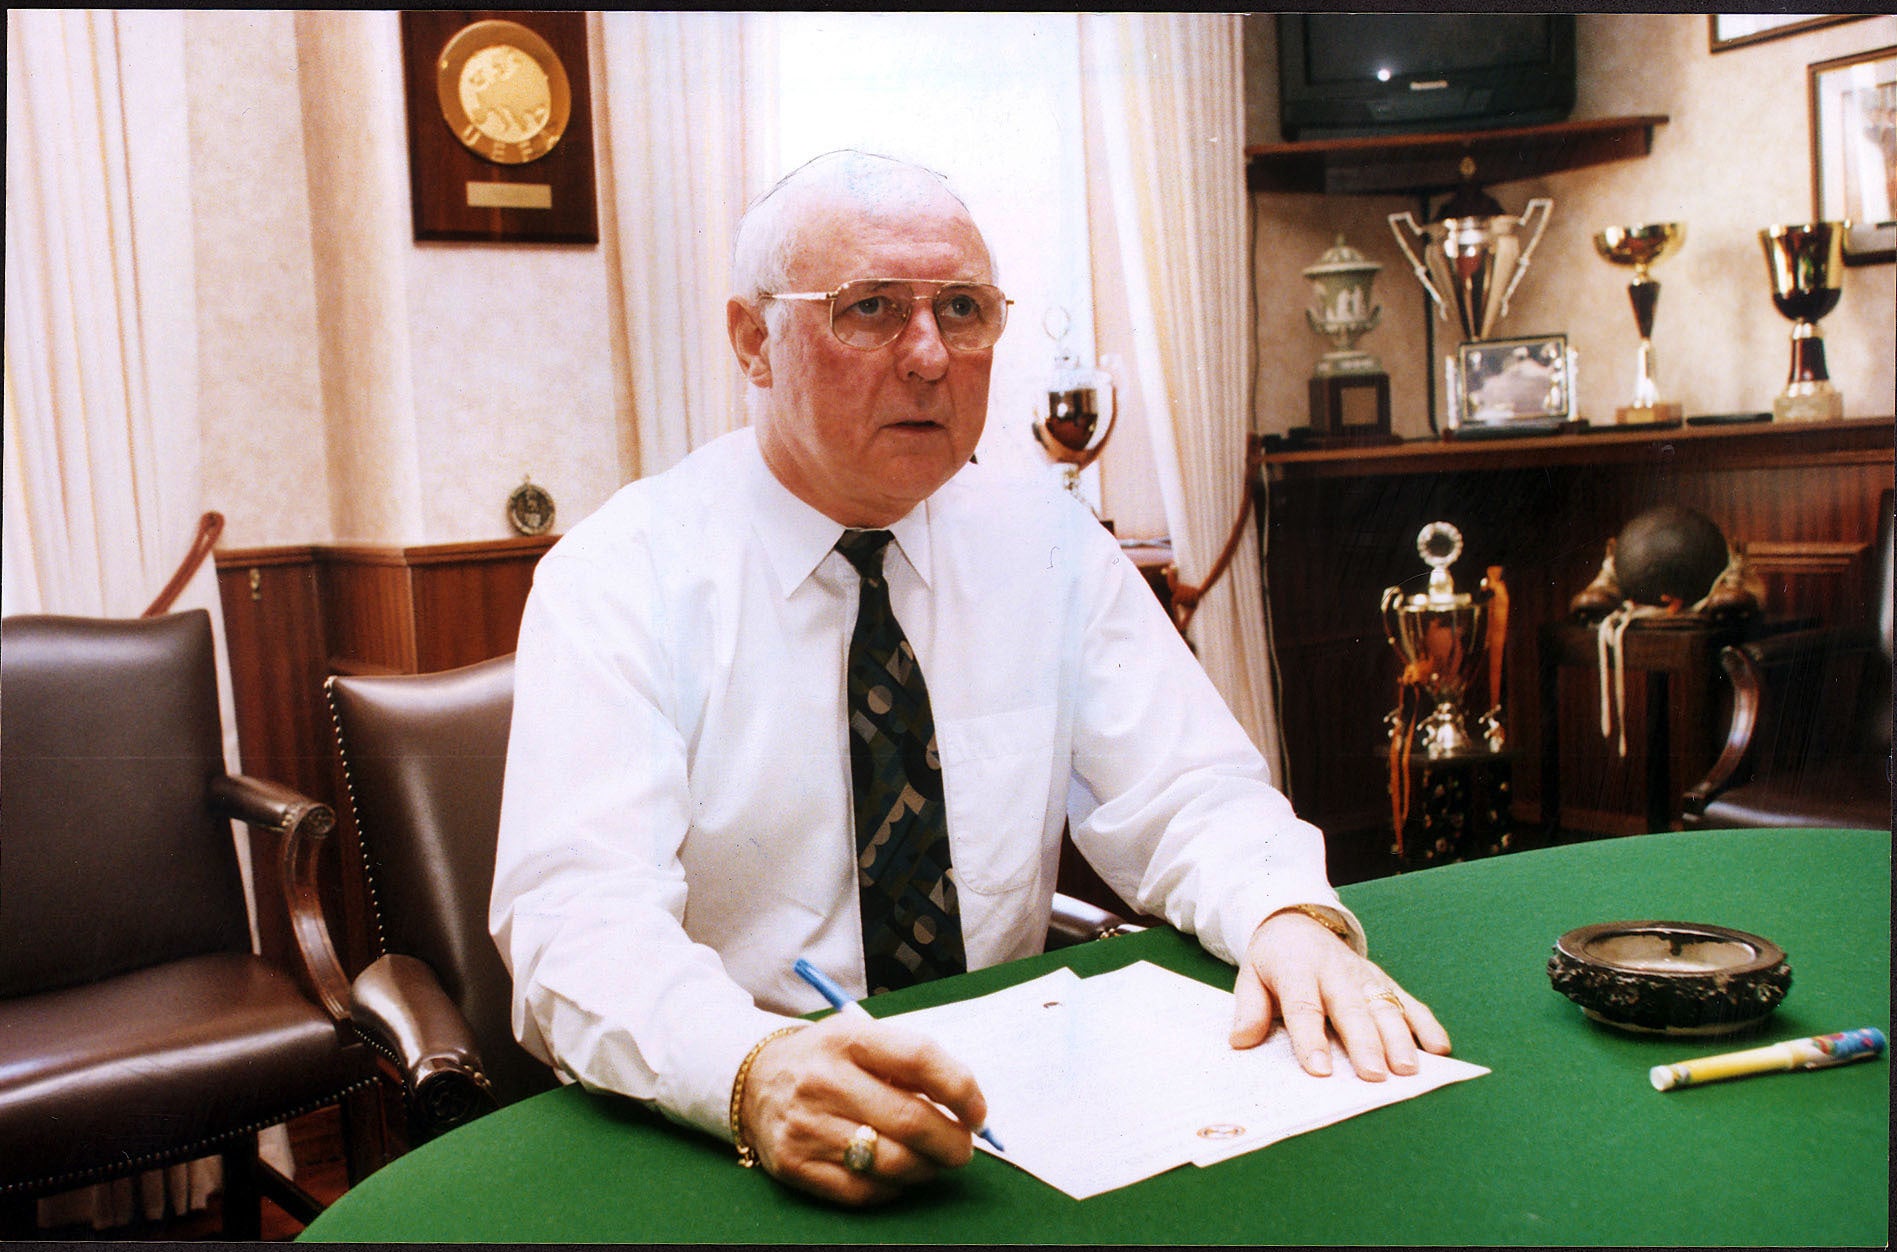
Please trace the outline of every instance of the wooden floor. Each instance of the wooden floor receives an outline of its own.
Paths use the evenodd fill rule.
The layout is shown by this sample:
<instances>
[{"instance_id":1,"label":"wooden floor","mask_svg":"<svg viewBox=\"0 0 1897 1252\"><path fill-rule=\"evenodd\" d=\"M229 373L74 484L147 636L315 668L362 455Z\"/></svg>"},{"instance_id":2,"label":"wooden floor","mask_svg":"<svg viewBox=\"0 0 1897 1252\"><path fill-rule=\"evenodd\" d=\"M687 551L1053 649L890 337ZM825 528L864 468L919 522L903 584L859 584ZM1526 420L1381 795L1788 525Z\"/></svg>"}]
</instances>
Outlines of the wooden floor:
<instances>
[{"instance_id":1,"label":"wooden floor","mask_svg":"<svg viewBox=\"0 0 1897 1252\"><path fill-rule=\"evenodd\" d=\"M295 1181L321 1203L330 1204L348 1188L339 1109L325 1108L289 1123L291 1147L296 1164ZM95 1232L88 1224L41 1230L31 1238L61 1241L171 1241L222 1240L221 1195L213 1195L208 1208L186 1215L158 1221L140 1220L130 1225ZM266 1198L262 1207L261 1234L264 1241L291 1241L304 1227Z\"/></svg>"}]
</instances>

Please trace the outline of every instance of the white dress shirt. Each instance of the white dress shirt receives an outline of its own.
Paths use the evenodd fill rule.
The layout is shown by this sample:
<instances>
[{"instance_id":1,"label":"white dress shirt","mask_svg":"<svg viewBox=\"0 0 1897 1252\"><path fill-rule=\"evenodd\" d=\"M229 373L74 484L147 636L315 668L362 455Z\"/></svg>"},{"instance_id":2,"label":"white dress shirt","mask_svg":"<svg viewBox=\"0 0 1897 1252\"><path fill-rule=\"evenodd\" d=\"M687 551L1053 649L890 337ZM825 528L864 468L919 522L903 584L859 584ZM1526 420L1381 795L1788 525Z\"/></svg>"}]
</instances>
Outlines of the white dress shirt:
<instances>
[{"instance_id":1,"label":"white dress shirt","mask_svg":"<svg viewBox=\"0 0 1897 1252\"><path fill-rule=\"evenodd\" d=\"M528 1049L580 1083L653 1102L671 1117L724 1136L734 1072L750 1046L785 1019L824 1006L791 969L804 956L859 996L865 989L844 697L846 656L857 607L858 575L833 548L843 528L796 498L766 469L749 428L718 439L665 473L629 485L553 547L538 565L519 636L515 701L490 926L515 980L514 1031ZM1109 886L1232 962L1268 914L1300 902L1334 909L1363 938L1325 879L1322 834L1298 819L1140 575L1099 522L1052 481L1011 479L972 464L896 524L884 564L893 608L924 670L935 719L953 865L969 967L978 969L1043 948L1063 825Z\"/></svg>"}]
</instances>

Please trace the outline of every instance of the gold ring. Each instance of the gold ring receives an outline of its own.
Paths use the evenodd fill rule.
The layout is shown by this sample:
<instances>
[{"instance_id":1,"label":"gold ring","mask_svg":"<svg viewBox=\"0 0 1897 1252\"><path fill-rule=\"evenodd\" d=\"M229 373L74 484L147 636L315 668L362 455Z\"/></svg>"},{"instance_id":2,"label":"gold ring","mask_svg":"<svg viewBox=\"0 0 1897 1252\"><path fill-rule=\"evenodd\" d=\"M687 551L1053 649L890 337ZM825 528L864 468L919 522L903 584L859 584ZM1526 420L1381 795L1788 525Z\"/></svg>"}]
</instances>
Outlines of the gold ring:
<instances>
[{"instance_id":1,"label":"gold ring","mask_svg":"<svg viewBox=\"0 0 1897 1252\"><path fill-rule=\"evenodd\" d=\"M864 1124L857 1127L844 1151L843 1163L846 1168L858 1174L867 1174L873 1169L878 1145L878 1133L871 1125Z\"/></svg>"},{"instance_id":2,"label":"gold ring","mask_svg":"<svg viewBox=\"0 0 1897 1252\"><path fill-rule=\"evenodd\" d=\"M1387 988L1367 993L1368 999L1386 1001L1400 1010L1403 1007L1400 1000L1393 990Z\"/></svg>"}]
</instances>

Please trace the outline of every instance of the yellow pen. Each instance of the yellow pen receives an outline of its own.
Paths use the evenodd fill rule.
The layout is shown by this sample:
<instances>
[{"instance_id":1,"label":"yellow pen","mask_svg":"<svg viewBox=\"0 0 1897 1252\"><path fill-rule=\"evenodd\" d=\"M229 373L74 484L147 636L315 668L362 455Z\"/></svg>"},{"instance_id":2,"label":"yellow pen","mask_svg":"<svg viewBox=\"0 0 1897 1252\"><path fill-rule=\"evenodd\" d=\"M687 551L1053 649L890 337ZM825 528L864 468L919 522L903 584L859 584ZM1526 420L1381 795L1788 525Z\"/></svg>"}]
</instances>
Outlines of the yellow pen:
<instances>
[{"instance_id":1,"label":"yellow pen","mask_svg":"<svg viewBox=\"0 0 1897 1252\"><path fill-rule=\"evenodd\" d=\"M1883 1030L1868 1028L1788 1041L1753 1049L1653 1067L1649 1077L1654 1089L1661 1091L1769 1072L1826 1067L1882 1055L1887 1043Z\"/></svg>"}]
</instances>

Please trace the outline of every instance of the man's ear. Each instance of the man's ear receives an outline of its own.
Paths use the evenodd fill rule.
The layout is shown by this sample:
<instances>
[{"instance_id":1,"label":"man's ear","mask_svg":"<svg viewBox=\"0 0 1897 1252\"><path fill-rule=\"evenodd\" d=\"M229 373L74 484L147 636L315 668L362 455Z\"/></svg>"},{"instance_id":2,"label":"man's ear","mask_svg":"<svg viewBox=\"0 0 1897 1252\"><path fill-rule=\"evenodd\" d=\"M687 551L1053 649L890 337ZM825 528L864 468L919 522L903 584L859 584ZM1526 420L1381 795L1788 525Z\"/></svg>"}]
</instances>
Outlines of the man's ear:
<instances>
[{"instance_id":1,"label":"man's ear","mask_svg":"<svg viewBox=\"0 0 1897 1252\"><path fill-rule=\"evenodd\" d=\"M759 387L769 387L771 383L771 370L769 358L769 333L761 311L747 301L734 297L728 300L726 308L728 336L743 373L752 384Z\"/></svg>"}]
</instances>

